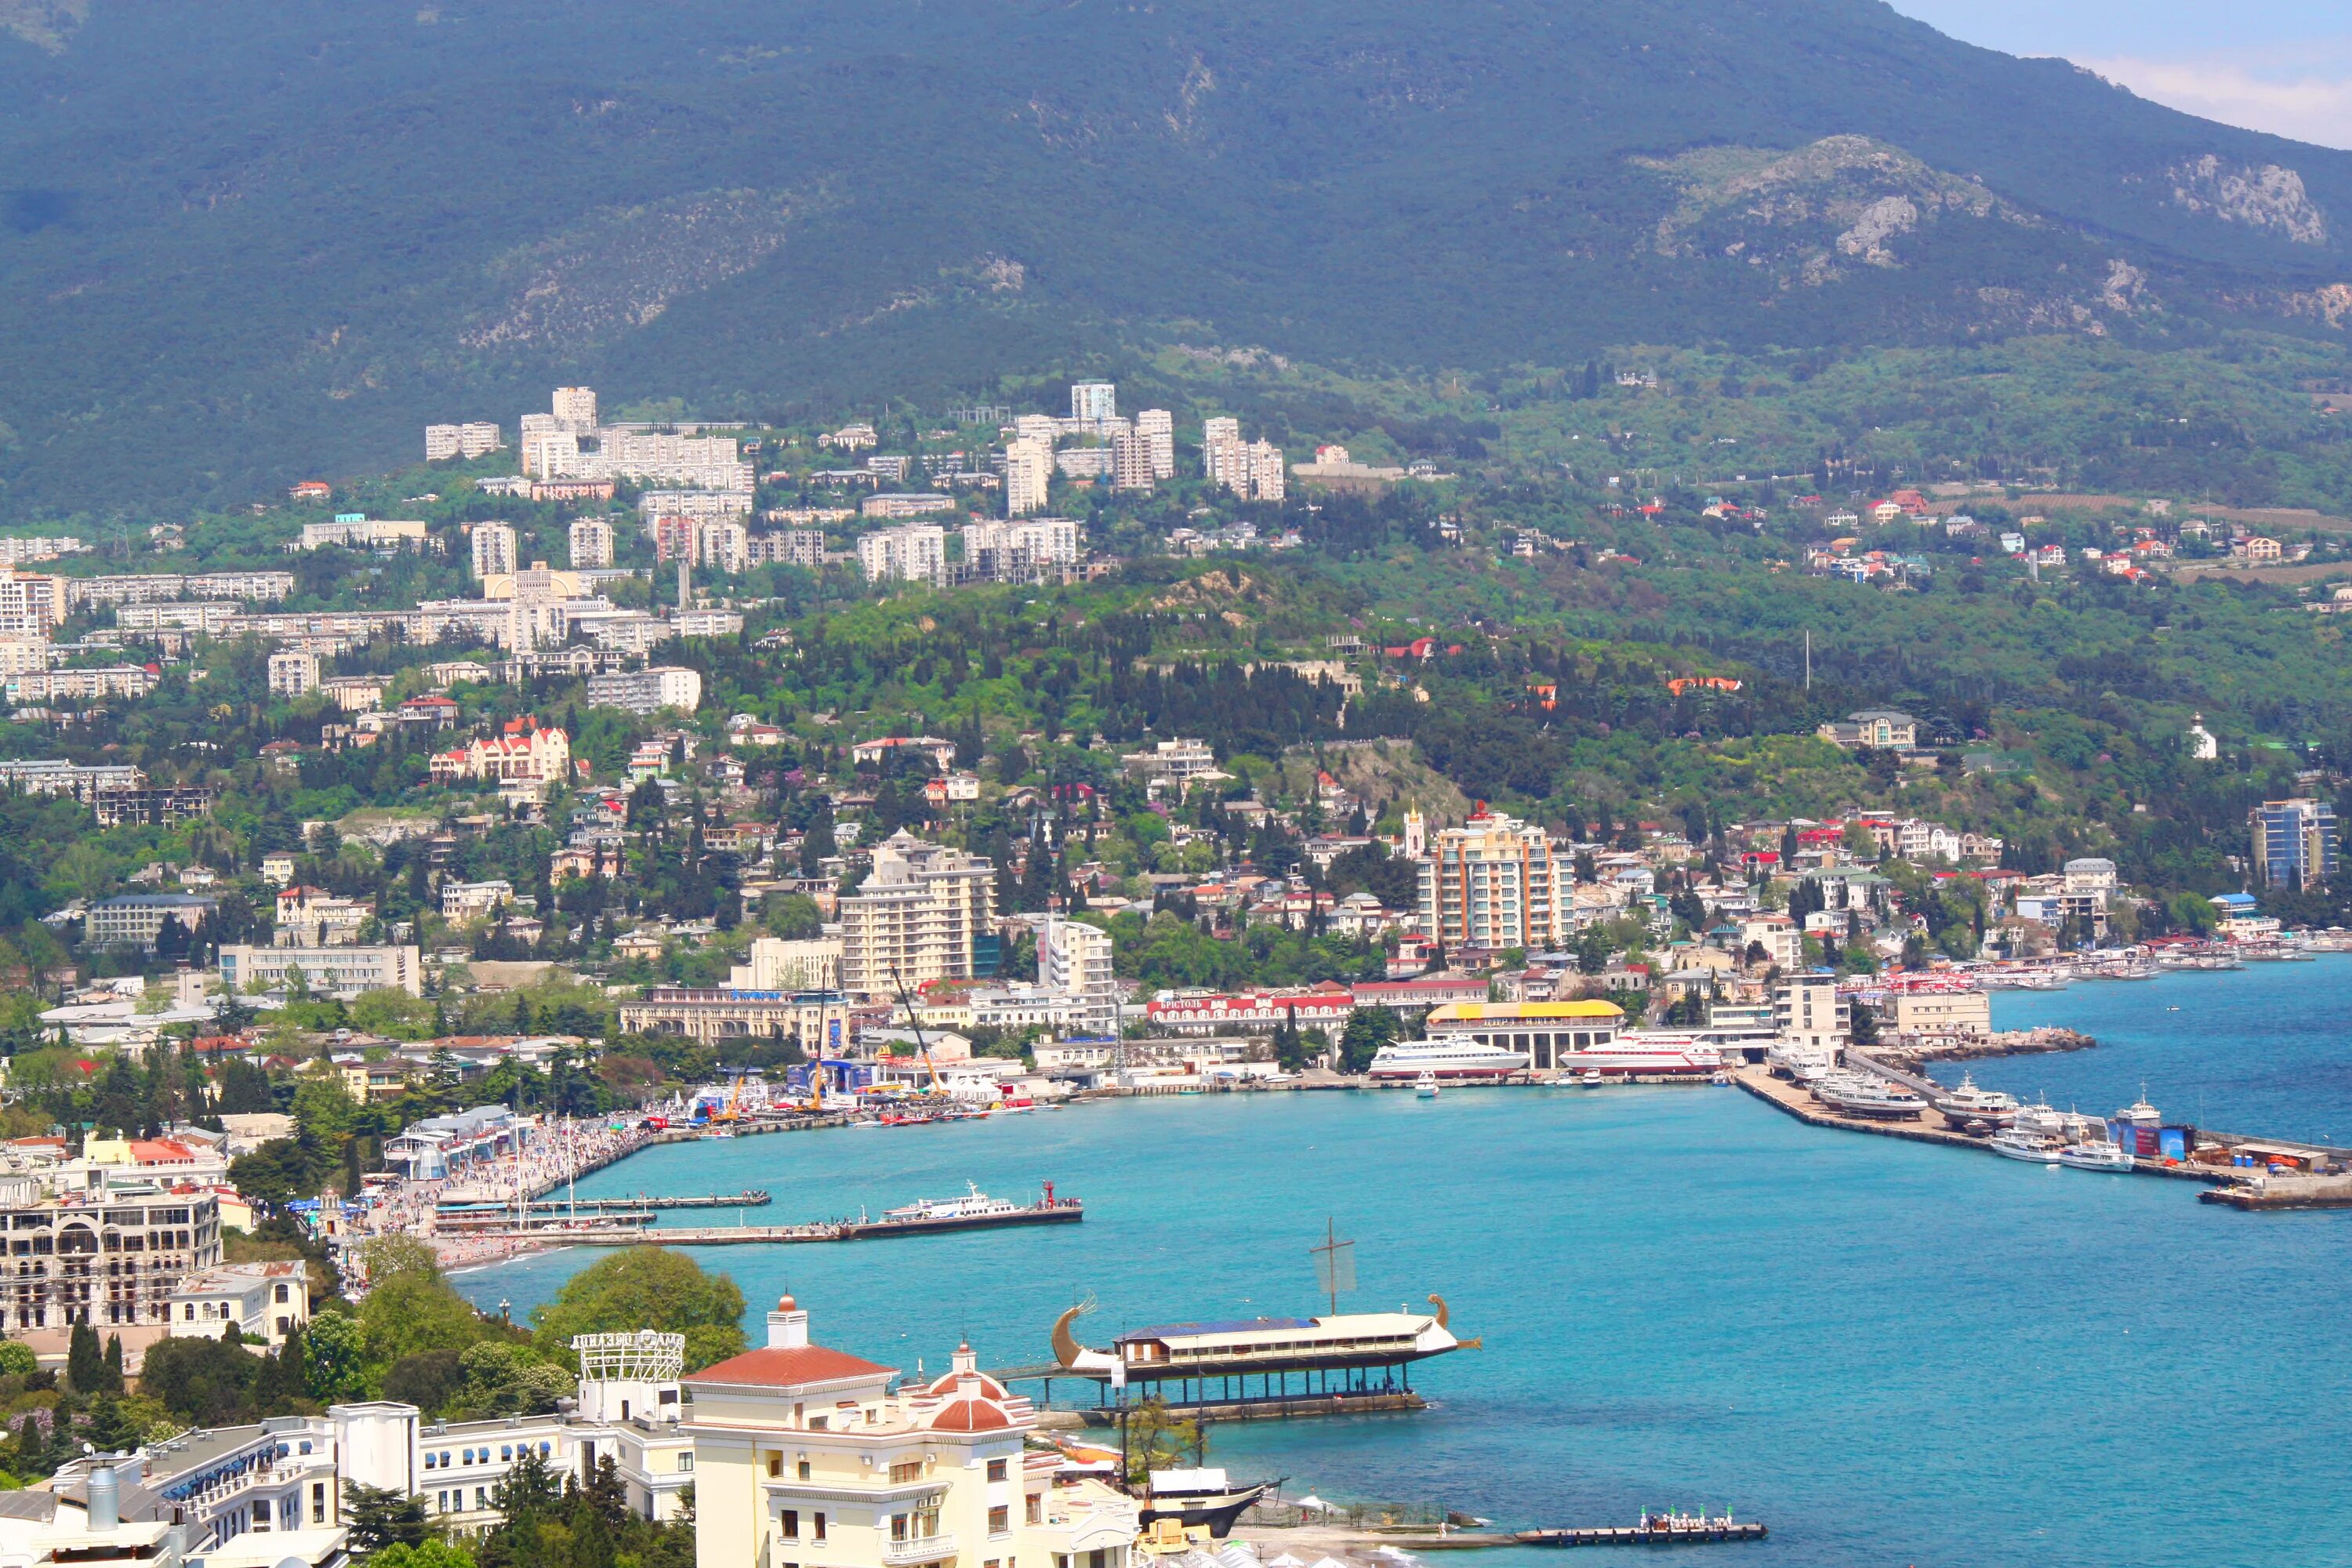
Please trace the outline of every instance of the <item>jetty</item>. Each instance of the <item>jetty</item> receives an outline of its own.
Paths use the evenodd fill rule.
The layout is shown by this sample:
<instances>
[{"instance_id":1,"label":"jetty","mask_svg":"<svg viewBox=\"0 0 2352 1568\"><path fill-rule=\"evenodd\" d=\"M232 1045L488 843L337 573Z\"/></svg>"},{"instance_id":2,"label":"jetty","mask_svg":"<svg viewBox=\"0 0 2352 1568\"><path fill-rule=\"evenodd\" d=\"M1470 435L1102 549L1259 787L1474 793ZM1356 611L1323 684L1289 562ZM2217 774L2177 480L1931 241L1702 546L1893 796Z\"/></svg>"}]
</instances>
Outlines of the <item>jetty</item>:
<instances>
[{"instance_id":1,"label":"jetty","mask_svg":"<svg viewBox=\"0 0 2352 1568\"><path fill-rule=\"evenodd\" d=\"M637 1213L656 1210L741 1208L768 1205L773 1199L765 1189L748 1189L732 1194L660 1195L640 1194L630 1196L552 1199L541 1196L527 1205L531 1213ZM462 1199L439 1203L436 1212L442 1219L462 1218L470 1214L514 1213L516 1205Z\"/></svg>"},{"instance_id":2,"label":"jetty","mask_svg":"<svg viewBox=\"0 0 2352 1568\"><path fill-rule=\"evenodd\" d=\"M1524 1531L1514 1535L1516 1544L1547 1547L1693 1544L1764 1540L1769 1532L1764 1523L1751 1521L1669 1515L1647 1519L1634 1526Z\"/></svg>"}]
</instances>

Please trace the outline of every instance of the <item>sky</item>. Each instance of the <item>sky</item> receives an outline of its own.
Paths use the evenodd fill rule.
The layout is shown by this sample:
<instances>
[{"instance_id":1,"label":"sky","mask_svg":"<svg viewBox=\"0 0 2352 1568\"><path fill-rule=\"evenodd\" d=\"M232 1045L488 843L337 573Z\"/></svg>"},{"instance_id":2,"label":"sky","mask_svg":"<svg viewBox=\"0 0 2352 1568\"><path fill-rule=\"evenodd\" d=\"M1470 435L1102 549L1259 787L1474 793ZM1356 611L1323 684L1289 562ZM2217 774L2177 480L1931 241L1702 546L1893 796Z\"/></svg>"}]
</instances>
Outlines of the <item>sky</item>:
<instances>
[{"instance_id":1,"label":"sky","mask_svg":"<svg viewBox=\"0 0 2352 1568\"><path fill-rule=\"evenodd\" d=\"M2338 148L2352 149L2352 0L1891 0L1896 9L1965 41L2018 55L2063 57L2149 99L2203 117Z\"/></svg>"}]
</instances>

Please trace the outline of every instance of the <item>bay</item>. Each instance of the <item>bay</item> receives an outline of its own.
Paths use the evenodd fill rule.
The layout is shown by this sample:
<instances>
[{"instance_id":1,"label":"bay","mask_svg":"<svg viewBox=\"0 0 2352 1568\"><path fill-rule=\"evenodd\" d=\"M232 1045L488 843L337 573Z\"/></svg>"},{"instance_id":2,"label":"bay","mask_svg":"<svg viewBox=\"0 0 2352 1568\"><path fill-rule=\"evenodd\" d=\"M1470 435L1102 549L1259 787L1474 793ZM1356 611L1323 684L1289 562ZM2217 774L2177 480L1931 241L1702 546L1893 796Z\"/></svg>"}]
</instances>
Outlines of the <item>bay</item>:
<instances>
[{"instance_id":1,"label":"bay","mask_svg":"<svg viewBox=\"0 0 2352 1568\"><path fill-rule=\"evenodd\" d=\"M944 1126L782 1135L664 1146L581 1183L582 1195L770 1188L772 1220L821 1219L963 1190L1025 1196L1048 1179L1088 1205L1084 1225L853 1244L701 1249L701 1263L733 1275L748 1297L747 1329L786 1289L813 1310L817 1341L894 1364L936 1370L963 1336L991 1366L1045 1362L1052 1319L1075 1300L1097 1303L1079 1335L1099 1344L1122 1329L1185 1319L1319 1310L1308 1250L1329 1220L1359 1244L1359 1310L1447 1298L1457 1331L1486 1343L1415 1368L1427 1413L1214 1428L1211 1460L1336 1499L1442 1503L1512 1525L1627 1522L1644 1507L1728 1508L1772 1525L1759 1557L1810 1564L2352 1561L2339 1519L2352 1490L2352 1458L2327 1436L2352 1385L2352 1329L2333 1305L2344 1252L2343 1215L2255 1216L2198 1204L2188 1184L2053 1171L1960 1152L1806 1128L1734 1089L1451 1091L1434 1102L1402 1094L1325 1093L1127 1101ZM525 1314L597 1254L575 1248L458 1276L469 1298ZM2100 1084L2139 1068L2122 1037L2080 1059L2113 1062Z\"/></svg>"}]
</instances>

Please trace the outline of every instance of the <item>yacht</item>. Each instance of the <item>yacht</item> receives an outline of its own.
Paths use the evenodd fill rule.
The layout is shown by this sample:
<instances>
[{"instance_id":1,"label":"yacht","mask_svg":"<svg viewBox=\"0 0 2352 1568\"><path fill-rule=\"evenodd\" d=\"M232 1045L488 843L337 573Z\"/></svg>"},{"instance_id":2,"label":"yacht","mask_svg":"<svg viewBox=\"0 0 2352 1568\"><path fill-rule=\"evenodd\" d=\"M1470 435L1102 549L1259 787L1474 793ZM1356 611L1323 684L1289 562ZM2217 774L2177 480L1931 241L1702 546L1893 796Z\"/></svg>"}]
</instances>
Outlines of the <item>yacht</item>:
<instances>
[{"instance_id":1,"label":"yacht","mask_svg":"<svg viewBox=\"0 0 2352 1568\"><path fill-rule=\"evenodd\" d=\"M1847 1115L1883 1120L1912 1120L1927 1108L1927 1102L1919 1095L1895 1082L1866 1075L1849 1075L1833 1084L1827 1079L1814 1090L1817 1099L1832 1110Z\"/></svg>"},{"instance_id":2,"label":"yacht","mask_svg":"<svg viewBox=\"0 0 2352 1568\"><path fill-rule=\"evenodd\" d=\"M1576 1080L1580 1086L1587 1089L1601 1087L1604 1080L1603 1076L1597 1068L1588 1068L1580 1075Z\"/></svg>"},{"instance_id":3,"label":"yacht","mask_svg":"<svg viewBox=\"0 0 2352 1568\"><path fill-rule=\"evenodd\" d=\"M1996 1152L2011 1159L2050 1165L2059 1163L2062 1146L2054 1138L2012 1125L1996 1133L1990 1142L1990 1147Z\"/></svg>"},{"instance_id":4,"label":"yacht","mask_svg":"<svg viewBox=\"0 0 2352 1568\"><path fill-rule=\"evenodd\" d=\"M1423 1099L1433 1099L1438 1097L1441 1091L1440 1081L1433 1071L1424 1071L1414 1082L1416 1096Z\"/></svg>"},{"instance_id":5,"label":"yacht","mask_svg":"<svg viewBox=\"0 0 2352 1568\"><path fill-rule=\"evenodd\" d=\"M2058 1163L2070 1168L2087 1171L2128 1173L2135 1170L2135 1159L2123 1147L2110 1141L2101 1139L2066 1144L2058 1152Z\"/></svg>"},{"instance_id":6,"label":"yacht","mask_svg":"<svg viewBox=\"0 0 2352 1568\"><path fill-rule=\"evenodd\" d=\"M1374 1081L1417 1081L1425 1074L1441 1080L1500 1080L1525 1070L1530 1062L1528 1053L1505 1049L1466 1037L1452 1037L1394 1043L1381 1048L1368 1069Z\"/></svg>"},{"instance_id":7,"label":"yacht","mask_svg":"<svg viewBox=\"0 0 2352 1568\"><path fill-rule=\"evenodd\" d=\"M1965 1073L1959 1085L1936 1100L1936 1109L1954 1129L1962 1129L1979 1121L2000 1128L2013 1123L2021 1107L2017 1100L2005 1092L1980 1089L1973 1083L1972 1076Z\"/></svg>"},{"instance_id":8,"label":"yacht","mask_svg":"<svg viewBox=\"0 0 2352 1568\"><path fill-rule=\"evenodd\" d=\"M2116 1120L2128 1123L2137 1128L2156 1129L2161 1126L2161 1113L2147 1100L2144 1082L2140 1099L2133 1104L2116 1111Z\"/></svg>"}]
</instances>

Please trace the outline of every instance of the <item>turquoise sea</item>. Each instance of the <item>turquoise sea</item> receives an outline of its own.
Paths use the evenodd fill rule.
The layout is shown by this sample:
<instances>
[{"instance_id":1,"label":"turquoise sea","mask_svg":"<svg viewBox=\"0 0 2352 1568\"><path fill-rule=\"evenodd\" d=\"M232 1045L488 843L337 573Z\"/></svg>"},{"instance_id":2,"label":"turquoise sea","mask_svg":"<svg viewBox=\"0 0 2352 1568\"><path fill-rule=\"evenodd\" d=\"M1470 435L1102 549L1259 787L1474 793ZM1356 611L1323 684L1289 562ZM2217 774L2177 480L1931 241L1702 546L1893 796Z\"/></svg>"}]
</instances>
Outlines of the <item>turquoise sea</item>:
<instances>
[{"instance_id":1,"label":"turquoise sea","mask_svg":"<svg viewBox=\"0 0 2352 1568\"><path fill-rule=\"evenodd\" d=\"M736 1277L758 1317L786 1289L813 1310L818 1341L897 1364L939 1366L965 1334L990 1365L1044 1362L1053 1317L1075 1299L1095 1300L1082 1339L1163 1321L1317 1310L1309 1248L1330 1218L1358 1244L1360 1310L1447 1297L1457 1331L1486 1342L1415 1369L1427 1413L1215 1428L1210 1459L1332 1499L1438 1502L1513 1525L1626 1523L1645 1506L1728 1508L1772 1526L1769 1543L1713 1550L1796 1564L2352 1563L2352 1455L2336 1434L2352 1388L2352 1323L2337 1302L2352 1215L2250 1215L2198 1204L2189 1184L2048 1170L1944 1149L1809 1129L1732 1089L1648 1089L1219 1097L1112 1104L950 1126L767 1137L662 1147L581 1183L583 1194L770 1188L774 1220L824 1217L958 1192L968 1178L996 1195L1031 1194L1047 1178L1088 1204L1082 1226L845 1245L706 1250L700 1260ZM2352 1134L2352 1046L2336 1024L2352 990L2352 959L1998 999L2000 1023L2070 1022L2103 1037L2096 1052L1989 1067L1979 1079L2110 1110L2137 1094L2236 1131ZM457 1277L473 1300L526 1313L595 1254L571 1250ZM1495 1568L1545 1553L1481 1556Z\"/></svg>"}]
</instances>

